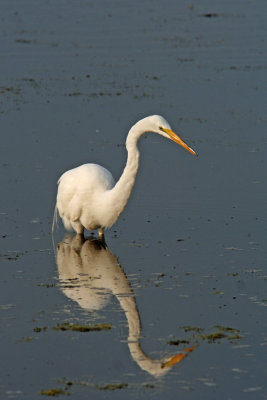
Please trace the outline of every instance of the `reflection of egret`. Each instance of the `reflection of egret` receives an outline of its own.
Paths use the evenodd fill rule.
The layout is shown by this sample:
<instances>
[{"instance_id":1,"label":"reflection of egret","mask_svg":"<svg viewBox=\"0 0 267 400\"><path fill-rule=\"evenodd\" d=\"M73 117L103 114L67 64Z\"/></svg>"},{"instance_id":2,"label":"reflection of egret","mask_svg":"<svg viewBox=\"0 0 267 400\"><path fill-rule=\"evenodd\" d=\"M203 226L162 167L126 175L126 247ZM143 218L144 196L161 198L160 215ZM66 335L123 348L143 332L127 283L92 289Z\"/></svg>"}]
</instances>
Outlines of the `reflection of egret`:
<instances>
[{"instance_id":1,"label":"reflection of egret","mask_svg":"<svg viewBox=\"0 0 267 400\"><path fill-rule=\"evenodd\" d=\"M88 311L101 309L108 301L109 294L115 295L125 313L127 320L129 329L128 344L131 355L141 368L155 376L160 376L164 374L175 364L182 360L193 347L186 349L184 353L178 354L168 358L159 360L154 360L147 356L142 350L139 342L141 330L140 319L133 292L125 274L116 257L106 246L103 242L92 238L85 240L82 235L68 236L58 245L57 260L59 276L64 294L73 300L77 301L80 306Z\"/></svg>"},{"instance_id":2,"label":"reflection of egret","mask_svg":"<svg viewBox=\"0 0 267 400\"><path fill-rule=\"evenodd\" d=\"M119 216L123 211L126 205L132 190L135 180L139 164L139 152L137 147L137 143L142 134L146 132L153 132L172 140L186 149L192 154L196 154L193 150L184 143L171 129L167 121L161 116L154 115L143 119L138 122L130 129L126 142L126 146L128 153L127 162L124 171L116 185L110 172L101 166L94 164L86 164L68 171L63 174L59 180L57 199L53 224L53 229L58 210L66 229L70 230L74 229L78 234L82 234L85 227L88 231L98 229L100 238L103 234L103 229L111 227L117 220Z\"/></svg>"}]
</instances>

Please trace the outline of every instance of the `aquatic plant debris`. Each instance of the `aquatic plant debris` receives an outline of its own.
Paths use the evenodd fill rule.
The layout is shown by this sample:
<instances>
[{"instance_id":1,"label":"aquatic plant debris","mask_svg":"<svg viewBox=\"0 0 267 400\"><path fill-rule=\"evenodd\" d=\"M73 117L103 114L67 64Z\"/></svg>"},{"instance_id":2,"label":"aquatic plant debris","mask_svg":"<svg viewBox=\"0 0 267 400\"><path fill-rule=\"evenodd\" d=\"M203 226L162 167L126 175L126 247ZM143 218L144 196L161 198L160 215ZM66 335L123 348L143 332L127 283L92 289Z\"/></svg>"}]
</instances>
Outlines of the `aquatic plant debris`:
<instances>
[{"instance_id":1,"label":"aquatic plant debris","mask_svg":"<svg viewBox=\"0 0 267 400\"><path fill-rule=\"evenodd\" d=\"M62 390L62 389L57 388L54 388L46 390L41 390L40 393L41 395L52 396L66 395L70 395L70 392Z\"/></svg>"},{"instance_id":2,"label":"aquatic plant debris","mask_svg":"<svg viewBox=\"0 0 267 400\"><path fill-rule=\"evenodd\" d=\"M167 342L167 344L172 345L179 346L177 345L184 344L189 344L190 341L188 340L182 340L176 339L178 340L171 340Z\"/></svg>"},{"instance_id":3,"label":"aquatic plant debris","mask_svg":"<svg viewBox=\"0 0 267 400\"><path fill-rule=\"evenodd\" d=\"M200 335L199 337L204 340L208 340L209 342L213 342L220 339L235 340L239 340L243 338L244 337L238 334L232 335L228 335L224 333L220 332L216 332L214 333L213 333L205 335Z\"/></svg>"},{"instance_id":4,"label":"aquatic plant debris","mask_svg":"<svg viewBox=\"0 0 267 400\"><path fill-rule=\"evenodd\" d=\"M37 333L38 333L42 331L45 331L49 328L45 326L46 327L36 327L32 330Z\"/></svg>"},{"instance_id":5,"label":"aquatic plant debris","mask_svg":"<svg viewBox=\"0 0 267 400\"><path fill-rule=\"evenodd\" d=\"M108 391L108 390L112 391L117 390L129 388L134 388L138 389L142 388L149 389L154 389L158 386L153 382L139 383L129 383L125 382L113 383L102 383L98 384L91 381L74 381L64 378L62 378L57 380L58 385L59 384L63 384L68 388L74 385L93 388L99 390L104 390Z\"/></svg>"},{"instance_id":6,"label":"aquatic plant debris","mask_svg":"<svg viewBox=\"0 0 267 400\"><path fill-rule=\"evenodd\" d=\"M96 331L109 330L111 329L111 325L107 323L88 325L83 325L64 322L65 323L57 324L57 325L50 328L50 329L60 331L68 331L85 332ZM38 333L42 331L47 331L48 327L36 327L32 330L37 333Z\"/></svg>"},{"instance_id":7,"label":"aquatic plant debris","mask_svg":"<svg viewBox=\"0 0 267 400\"><path fill-rule=\"evenodd\" d=\"M83 332L96 331L108 330L111 329L111 325L110 324L102 323L104 324L85 325L76 324L68 323L61 323L63 324L58 324L55 326L51 328L54 330L67 331L67 330Z\"/></svg>"},{"instance_id":8,"label":"aquatic plant debris","mask_svg":"<svg viewBox=\"0 0 267 400\"><path fill-rule=\"evenodd\" d=\"M216 13L204 13L206 14L202 14L201 16L207 18L211 18L218 17L218 14Z\"/></svg>"},{"instance_id":9,"label":"aquatic plant debris","mask_svg":"<svg viewBox=\"0 0 267 400\"><path fill-rule=\"evenodd\" d=\"M30 342L34 339L32 337L28 336L24 337L23 337L19 339L17 339L15 343L25 343Z\"/></svg>"},{"instance_id":10,"label":"aquatic plant debris","mask_svg":"<svg viewBox=\"0 0 267 400\"><path fill-rule=\"evenodd\" d=\"M100 390L112 390L112 391L114 390L123 389L128 387L128 383L110 383L112 384L107 384L104 386L98 386L96 387Z\"/></svg>"},{"instance_id":11,"label":"aquatic plant debris","mask_svg":"<svg viewBox=\"0 0 267 400\"><path fill-rule=\"evenodd\" d=\"M214 328L216 328L221 331L230 332L240 332L240 330L238 329L233 328L229 327L227 327L219 325L215 325Z\"/></svg>"},{"instance_id":12,"label":"aquatic plant debris","mask_svg":"<svg viewBox=\"0 0 267 400\"><path fill-rule=\"evenodd\" d=\"M204 329L198 327L184 326L180 327L186 332L190 331L198 333L197 335L193 334L193 338L196 340L197 339L208 340L209 343L211 343L221 339L234 340L238 340L243 339L243 336L239 334L240 330L233 328L225 326L219 325L215 325L213 328L217 329L219 331L215 332L206 334L203 333ZM182 341L173 339L175 340L173 340L168 342L168 344L174 345L178 345L183 342Z\"/></svg>"},{"instance_id":13,"label":"aquatic plant debris","mask_svg":"<svg viewBox=\"0 0 267 400\"><path fill-rule=\"evenodd\" d=\"M199 327L185 326L181 326L182 330L183 328L185 332L192 331L199 332L203 331L203 329Z\"/></svg>"},{"instance_id":14,"label":"aquatic plant debris","mask_svg":"<svg viewBox=\"0 0 267 400\"><path fill-rule=\"evenodd\" d=\"M204 340L213 341L224 338L228 337L227 336L227 335L221 332L215 332L217 333L213 333L204 335L200 335L200 338Z\"/></svg>"}]
</instances>

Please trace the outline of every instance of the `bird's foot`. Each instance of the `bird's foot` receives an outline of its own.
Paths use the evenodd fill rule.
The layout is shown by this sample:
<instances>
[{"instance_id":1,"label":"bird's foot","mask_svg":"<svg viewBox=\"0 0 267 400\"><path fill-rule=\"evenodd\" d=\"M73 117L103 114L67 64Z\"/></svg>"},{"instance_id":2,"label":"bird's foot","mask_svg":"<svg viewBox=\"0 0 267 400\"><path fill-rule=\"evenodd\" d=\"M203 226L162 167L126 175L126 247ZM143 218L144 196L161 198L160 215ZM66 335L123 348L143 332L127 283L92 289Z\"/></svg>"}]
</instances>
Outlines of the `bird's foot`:
<instances>
[{"instance_id":1,"label":"bird's foot","mask_svg":"<svg viewBox=\"0 0 267 400\"><path fill-rule=\"evenodd\" d=\"M101 247L107 248L105 247L107 246L106 243L104 233L102 229L100 227L98 230L98 242L101 243Z\"/></svg>"},{"instance_id":2,"label":"bird's foot","mask_svg":"<svg viewBox=\"0 0 267 400\"><path fill-rule=\"evenodd\" d=\"M104 240L104 233L102 229L100 227L98 230L98 239L100 240Z\"/></svg>"}]
</instances>

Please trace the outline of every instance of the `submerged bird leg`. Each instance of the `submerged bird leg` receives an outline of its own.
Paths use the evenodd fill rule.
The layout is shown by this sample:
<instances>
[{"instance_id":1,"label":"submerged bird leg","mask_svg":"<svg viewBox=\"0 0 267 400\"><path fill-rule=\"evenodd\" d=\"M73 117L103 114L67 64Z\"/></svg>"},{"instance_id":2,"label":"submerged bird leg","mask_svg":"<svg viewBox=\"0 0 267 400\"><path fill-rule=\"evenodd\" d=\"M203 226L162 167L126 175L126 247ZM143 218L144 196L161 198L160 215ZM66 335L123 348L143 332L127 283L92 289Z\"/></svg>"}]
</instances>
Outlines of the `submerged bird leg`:
<instances>
[{"instance_id":1,"label":"submerged bird leg","mask_svg":"<svg viewBox=\"0 0 267 400\"><path fill-rule=\"evenodd\" d=\"M85 241L84 234L82 233L81 235L80 233L73 237L71 244L71 248L73 248L76 254L80 255L80 252L83 245Z\"/></svg>"},{"instance_id":2,"label":"submerged bird leg","mask_svg":"<svg viewBox=\"0 0 267 400\"><path fill-rule=\"evenodd\" d=\"M99 228L98 231L98 237L97 242L99 243L97 243L100 249L108 247L107 246L104 235L104 233L102 228Z\"/></svg>"},{"instance_id":3,"label":"submerged bird leg","mask_svg":"<svg viewBox=\"0 0 267 400\"><path fill-rule=\"evenodd\" d=\"M98 239L101 240L105 241L104 237L104 233L102 228L98 228Z\"/></svg>"}]
</instances>

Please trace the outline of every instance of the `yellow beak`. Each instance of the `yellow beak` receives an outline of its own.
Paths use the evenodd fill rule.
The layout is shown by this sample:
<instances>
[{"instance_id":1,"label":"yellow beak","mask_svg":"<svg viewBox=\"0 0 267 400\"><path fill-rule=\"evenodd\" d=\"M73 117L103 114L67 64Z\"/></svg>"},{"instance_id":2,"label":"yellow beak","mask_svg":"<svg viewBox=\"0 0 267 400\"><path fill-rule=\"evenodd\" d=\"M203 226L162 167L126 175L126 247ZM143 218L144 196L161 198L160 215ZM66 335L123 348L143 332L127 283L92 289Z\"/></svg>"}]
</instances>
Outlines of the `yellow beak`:
<instances>
[{"instance_id":1,"label":"yellow beak","mask_svg":"<svg viewBox=\"0 0 267 400\"><path fill-rule=\"evenodd\" d=\"M166 133L167 133L172 140L180 145L192 154L197 156L196 152L191 148L175 133L171 130L170 129L160 128Z\"/></svg>"},{"instance_id":2,"label":"yellow beak","mask_svg":"<svg viewBox=\"0 0 267 400\"><path fill-rule=\"evenodd\" d=\"M173 356L168 360L164 363L162 364L162 368L167 368L171 367L176 364L183 360L187 355L187 353L192 352L195 348L197 346L192 346L189 348L184 349L184 353L177 354Z\"/></svg>"}]
</instances>

